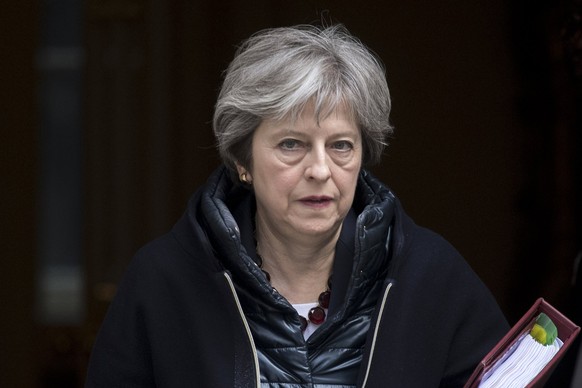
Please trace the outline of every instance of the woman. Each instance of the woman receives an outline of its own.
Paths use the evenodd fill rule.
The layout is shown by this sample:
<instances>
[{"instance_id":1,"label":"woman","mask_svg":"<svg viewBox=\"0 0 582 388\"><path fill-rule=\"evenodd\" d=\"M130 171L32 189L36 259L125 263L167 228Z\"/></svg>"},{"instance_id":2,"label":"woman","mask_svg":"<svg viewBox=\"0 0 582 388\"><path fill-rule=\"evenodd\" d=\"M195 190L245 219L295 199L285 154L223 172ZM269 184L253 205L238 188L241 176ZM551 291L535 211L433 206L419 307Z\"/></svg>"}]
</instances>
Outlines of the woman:
<instances>
[{"instance_id":1,"label":"woman","mask_svg":"<svg viewBox=\"0 0 582 388\"><path fill-rule=\"evenodd\" d=\"M267 30L253 36L241 46L229 68L215 109L214 129L224 164L192 198L185 214L169 234L143 248L133 260L112 303L94 347L88 373L87 387L409 387L462 386L478 362L509 327L490 293L455 250L439 236L414 224L392 192L362 167L379 161L391 128L389 123L390 97L381 63L340 25L324 29L304 26Z\"/></svg>"}]
</instances>

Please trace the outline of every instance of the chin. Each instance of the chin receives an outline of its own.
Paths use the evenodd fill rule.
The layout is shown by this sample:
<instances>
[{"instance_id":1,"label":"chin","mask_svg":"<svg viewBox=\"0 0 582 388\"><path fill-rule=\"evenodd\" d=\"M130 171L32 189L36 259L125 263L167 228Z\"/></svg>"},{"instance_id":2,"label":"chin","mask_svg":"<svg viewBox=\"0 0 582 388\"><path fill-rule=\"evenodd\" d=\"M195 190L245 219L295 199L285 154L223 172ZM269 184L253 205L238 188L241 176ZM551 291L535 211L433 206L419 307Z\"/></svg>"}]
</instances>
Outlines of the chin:
<instances>
[{"instance_id":1,"label":"chin","mask_svg":"<svg viewBox=\"0 0 582 388\"><path fill-rule=\"evenodd\" d=\"M336 224L330 223L321 224L312 224L304 225L301 229L302 233L307 235L316 236L323 236L335 231L336 227Z\"/></svg>"}]
</instances>

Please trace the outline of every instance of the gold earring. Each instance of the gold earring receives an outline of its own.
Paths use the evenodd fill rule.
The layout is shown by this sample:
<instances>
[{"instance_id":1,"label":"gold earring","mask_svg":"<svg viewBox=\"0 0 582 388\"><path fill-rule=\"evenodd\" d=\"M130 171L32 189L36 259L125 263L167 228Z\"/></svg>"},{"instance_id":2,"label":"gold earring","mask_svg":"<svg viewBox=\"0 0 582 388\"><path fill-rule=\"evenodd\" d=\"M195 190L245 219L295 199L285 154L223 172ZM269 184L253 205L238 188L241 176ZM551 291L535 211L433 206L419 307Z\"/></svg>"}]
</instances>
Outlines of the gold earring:
<instances>
[{"instance_id":1,"label":"gold earring","mask_svg":"<svg viewBox=\"0 0 582 388\"><path fill-rule=\"evenodd\" d=\"M250 184L249 180L248 182L247 174L248 173L244 172L239 175L239 177L240 181L246 184Z\"/></svg>"}]
</instances>

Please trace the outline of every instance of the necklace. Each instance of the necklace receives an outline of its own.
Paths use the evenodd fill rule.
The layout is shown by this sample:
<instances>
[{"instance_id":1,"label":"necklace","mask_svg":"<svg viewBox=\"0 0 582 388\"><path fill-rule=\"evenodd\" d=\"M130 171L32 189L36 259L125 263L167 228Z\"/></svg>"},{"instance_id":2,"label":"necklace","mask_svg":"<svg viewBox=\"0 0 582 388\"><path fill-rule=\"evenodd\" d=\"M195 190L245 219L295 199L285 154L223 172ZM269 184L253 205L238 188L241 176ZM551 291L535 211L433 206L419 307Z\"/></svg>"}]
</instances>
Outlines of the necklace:
<instances>
[{"instance_id":1,"label":"necklace","mask_svg":"<svg viewBox=\"0 0 582 388\"><path fill-rule=\"evenodd\" d=\"M299 316L300 322L300 326L302 333L306 330L309 322L315 325L321 325L325 321L326 317L326 311L329 306L331 294L331 276L329 276L327 284L327 289L320 294L318 298L318 305L310 309L308 313L307 317ZM271 282L271 277L269 273L263 269L263 259L257 252L257 264L261 270L264 274L266 278L269 283Z\"/></svg>"}]
</instances>

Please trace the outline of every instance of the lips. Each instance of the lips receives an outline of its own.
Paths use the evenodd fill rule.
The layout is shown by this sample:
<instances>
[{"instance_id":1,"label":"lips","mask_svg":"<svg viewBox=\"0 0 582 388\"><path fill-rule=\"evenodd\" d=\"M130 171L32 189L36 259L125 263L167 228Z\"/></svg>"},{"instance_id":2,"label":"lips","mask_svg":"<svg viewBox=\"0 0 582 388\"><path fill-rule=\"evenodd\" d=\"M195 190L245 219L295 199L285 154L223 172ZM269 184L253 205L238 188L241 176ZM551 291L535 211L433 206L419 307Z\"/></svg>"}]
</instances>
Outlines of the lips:
<instances>
[{"instance_id":1,"label":"lips","mask_svg":"<svg viewBox=\"0 0 582 388\"><path fill-rule=\"evenodd\" d=\"M305 205L316 208L326 207L328 205L332 202L333 198L326 196L310 196L299 199L301 200L299 201Z\"/></svg>"}]
</instances>

